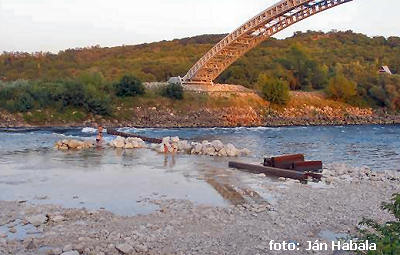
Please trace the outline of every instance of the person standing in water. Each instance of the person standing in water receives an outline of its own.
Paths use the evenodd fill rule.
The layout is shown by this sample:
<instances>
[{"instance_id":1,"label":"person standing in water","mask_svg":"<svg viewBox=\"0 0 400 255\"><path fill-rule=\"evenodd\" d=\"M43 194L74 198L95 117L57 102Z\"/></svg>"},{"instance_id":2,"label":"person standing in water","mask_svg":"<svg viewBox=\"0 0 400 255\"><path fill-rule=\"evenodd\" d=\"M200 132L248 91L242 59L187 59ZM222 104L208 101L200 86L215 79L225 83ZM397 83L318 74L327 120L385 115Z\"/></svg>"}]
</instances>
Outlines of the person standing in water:
<instances>
[{"instance_id":1,"label":"person standing in water","mask_svg":"<svg viewBox=\"0 0 400 255\"><path fill-rule=\"evenodd\" d=\"M101 145L103 141L103 127L100 125L98 125L98 131L96 139L97 145Z\"/></svg>"}]
</instances>

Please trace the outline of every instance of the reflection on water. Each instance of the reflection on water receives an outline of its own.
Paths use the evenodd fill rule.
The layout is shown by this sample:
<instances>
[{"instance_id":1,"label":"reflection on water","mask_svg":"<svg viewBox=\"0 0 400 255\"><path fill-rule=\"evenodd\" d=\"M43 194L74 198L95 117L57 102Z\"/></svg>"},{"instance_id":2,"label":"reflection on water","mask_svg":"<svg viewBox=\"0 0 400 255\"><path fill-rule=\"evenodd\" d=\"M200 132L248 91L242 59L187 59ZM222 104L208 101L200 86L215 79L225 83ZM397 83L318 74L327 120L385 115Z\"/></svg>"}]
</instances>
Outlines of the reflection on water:
<instances>
[{"instance_id":1,"label":"reflection on water","mask_svg":"<svg viewBox=\"0 0 400 255\"><path fill-rule=\"evenodd\" d=\"M256 188L260 177L226 168L229 159L186 155L166 155L147 150L117 150L101 148L89 151L75 152L60 152L52 148L57 140L70 138L95 139L94 129L53 129L21 130L15 132L0 132L0 200L27 200L31 202L43 204L51 203L60 204L67 207L105 208L119 214L128 215L152 212L157 207L146 202L150 199L188 199L199 204L217 205L238 204L246 202L260 202L273 199L270 194ZM304 153L308 159L322 160L326 163L341 162L357 166L366 165L377 171L384 170L400 170L400 151L399 126L349 126L347 127L306 127L270 128L228 128L194 129L122 129L128 132L134 132L151 137L178 136L182 138L197 141L219 139L226 143L232 143L238 147L246 147L253 151L251 158L243 159L249 161L261 161L262 155L271 155L293 153ZM104 136L107 141L111 140L112 136Z\"/></svg>"}]
</instances>

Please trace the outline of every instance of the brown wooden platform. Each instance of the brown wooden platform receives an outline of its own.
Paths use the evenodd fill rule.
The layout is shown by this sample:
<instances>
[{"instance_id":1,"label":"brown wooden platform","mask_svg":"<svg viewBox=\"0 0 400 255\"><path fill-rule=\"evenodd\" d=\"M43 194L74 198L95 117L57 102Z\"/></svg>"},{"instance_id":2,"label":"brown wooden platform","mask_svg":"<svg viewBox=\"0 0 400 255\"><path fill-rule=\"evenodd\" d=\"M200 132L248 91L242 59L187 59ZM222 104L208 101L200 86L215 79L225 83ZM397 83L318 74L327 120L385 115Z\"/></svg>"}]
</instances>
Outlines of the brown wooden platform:
<instances>
[{"instance_id":1,"label":"brown wooden platform","mask_svg":"<svg viewBox=\"0 0 400 255\"><path fill-rule=\"evenodd\" d=\"M238 169L245 170L248 172L257 174L261 174L261 173L272 176L288 178L297 180L304 181L308 180L310 177L314 179L320 180L323 176L321 174L291 170L272 167L265 166L261 165L244 163L238 162L229 162L229 167Z\"/></svg>"}]
</instances>

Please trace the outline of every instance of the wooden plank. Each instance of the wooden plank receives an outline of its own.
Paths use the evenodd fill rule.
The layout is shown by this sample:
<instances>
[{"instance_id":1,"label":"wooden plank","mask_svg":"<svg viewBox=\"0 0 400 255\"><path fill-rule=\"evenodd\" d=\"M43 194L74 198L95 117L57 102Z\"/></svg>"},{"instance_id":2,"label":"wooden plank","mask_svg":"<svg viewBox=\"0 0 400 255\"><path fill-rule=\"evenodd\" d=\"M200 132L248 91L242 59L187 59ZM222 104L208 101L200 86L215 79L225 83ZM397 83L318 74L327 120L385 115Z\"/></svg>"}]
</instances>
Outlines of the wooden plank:
<instances>
[{"instance_id":1,"label":"wooden plank","mask_svg":"<svg viewBox=\"0 0 400 255\"><path fill-rule=\"evenodd\" d=\"M288 178L299 180L306 180L308 176L301 172L290 170L271 167L259 165L242 163L238 162L229 162L229 167L234 168L246 170L252 173L259 174L263 173L267 175L272 175L272 176Z\"/></svg>"},{"instance_id":2,"label":"wooden plank","mask_svg":"<svg viewBox=\"0 0 400 255\"><path fill-rule=\"evenodd\" d=\"M126 138L131 137L135 138L139 138L146 142L152 143L156 143L160 144L162 143L162 139L152 138L150 138L133 134L129 133L120 132L115 130L116 129L108 128L107 129L107 133L111 135L120 136Z\"/></svg>"},{"instance_id":3,"label":"wooden plank","mask_svg":"<svg viewBox=\"0 0 400 255\"><path fill-rule=\"evenodd\" d=\"M323 168L323 164L322 161L305 161L303 162L294 162L293 165L295 171L318 171L322 169Z\"/></svg>"},{"instance_id":4,"label":"wooden plank","mask_svg":"<svg viewBox=\"0 0 400 255\"><path fill-rule=\"evenodd\" d=\"M275 168L274 167L270 167L259 165L251 164L236 162L229 162L229 167L238 169L245 170L248 172L258 174L265 173L263 174L279 177L294 179L302 181L304 181L311 177L312 178L319 180L322 178L322 174L295 171L291 170Z\"/></svg>"},{"instance_id":5,"label":"wooden plank","mask_svg":"<svg viewBox=\"0 0 400 255\"><path fill-rule=\"evenodd\" d=\"M264 166L269 166L277 168L286 169L294 169L293 164L295 162L300 162L304 161L304 155L302 154L296 154L292 155L287 155L275 157L273 157L269 159L268 158L264 160Z\"/></svg>"}]
</instances>

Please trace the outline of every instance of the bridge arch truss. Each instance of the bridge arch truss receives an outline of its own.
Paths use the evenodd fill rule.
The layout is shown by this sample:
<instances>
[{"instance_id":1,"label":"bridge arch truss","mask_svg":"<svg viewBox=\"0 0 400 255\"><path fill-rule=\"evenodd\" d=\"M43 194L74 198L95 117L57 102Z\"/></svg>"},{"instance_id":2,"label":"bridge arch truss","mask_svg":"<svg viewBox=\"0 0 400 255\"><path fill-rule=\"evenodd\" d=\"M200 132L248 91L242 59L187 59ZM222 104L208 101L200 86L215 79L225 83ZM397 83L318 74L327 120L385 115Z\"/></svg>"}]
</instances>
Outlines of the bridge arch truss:
<instances>
[{"instance_id":1,"label":"bridge arch truss","mask_svg":"<svg viewBox=\"0 0 400 255\"><path fill-rule=\"evenodd\" d=\"M188 72L183 78L183 83L210 84L225 70L233 63L249 51L273 35L302 20L321 12L351 1L353 0L282 0L251 19L223 39L204 55Z\"/></svg>"}]
</instances>

